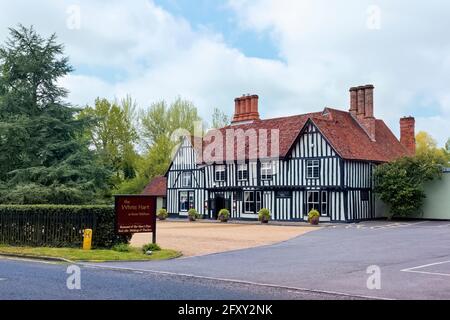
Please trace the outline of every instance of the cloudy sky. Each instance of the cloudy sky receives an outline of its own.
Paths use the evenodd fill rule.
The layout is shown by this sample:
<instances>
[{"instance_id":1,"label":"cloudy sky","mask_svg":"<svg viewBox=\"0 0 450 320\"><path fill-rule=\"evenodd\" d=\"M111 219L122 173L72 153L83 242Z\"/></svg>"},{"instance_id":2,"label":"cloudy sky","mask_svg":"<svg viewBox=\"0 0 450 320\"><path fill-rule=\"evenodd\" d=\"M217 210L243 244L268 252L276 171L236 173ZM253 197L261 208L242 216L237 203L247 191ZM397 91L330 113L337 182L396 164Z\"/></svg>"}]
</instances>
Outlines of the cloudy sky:
<instances>
[{"instance_id":1,"label":"cloudy sky","mask_svg":"<svg viewBox=\"0 0 450 320\"><path fill-rule=\"evenodd\" d=\"M234 108L234 98L245 93L260 94L260 114L265 118L320 110L327 106L348 110L349 101L348 90L351 86L373 83L376 87L375 96L375 115L385 120L397 135L399 130L398 120L401 116L412 115L416 117L418 130L428 130L442 146L450 134L450 40L446 34L450 27L450 2L443 0L414 1L402 0L196 0L73 0L69 1L53 0L0 0L0 43L8 37L8 28L17 24L32 25L44 36L56 32L60 41L66 45L66 50L76 71L61 82L70 90L70 101L81 106L92 103L97 96L112 98L131 94L142 107L162 99L170 101L179 96L194 102L205 119L210 119L211 108L218 107L231 115Z\"/></svg>"}]
</instances>

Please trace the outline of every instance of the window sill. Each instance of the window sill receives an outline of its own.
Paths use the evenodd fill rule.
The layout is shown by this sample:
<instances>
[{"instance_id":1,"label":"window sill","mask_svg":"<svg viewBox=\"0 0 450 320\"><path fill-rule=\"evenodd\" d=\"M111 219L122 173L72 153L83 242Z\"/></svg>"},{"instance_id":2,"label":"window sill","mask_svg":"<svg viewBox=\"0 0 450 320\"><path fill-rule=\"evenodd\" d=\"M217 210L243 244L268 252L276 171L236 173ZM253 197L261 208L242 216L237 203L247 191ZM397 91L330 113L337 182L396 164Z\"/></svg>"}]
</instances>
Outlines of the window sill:
<instances>
[{"instance_id":1,"label":"window sill","mask_svg":"<svg viewBox=\"0 0 450 320\"><path fill-rule=\"evenodd\" d=\"M241 218L256 219L258 219L258 214L252 213L243 213L242 215L241 213Z\"/></svg>"}]
</instances>

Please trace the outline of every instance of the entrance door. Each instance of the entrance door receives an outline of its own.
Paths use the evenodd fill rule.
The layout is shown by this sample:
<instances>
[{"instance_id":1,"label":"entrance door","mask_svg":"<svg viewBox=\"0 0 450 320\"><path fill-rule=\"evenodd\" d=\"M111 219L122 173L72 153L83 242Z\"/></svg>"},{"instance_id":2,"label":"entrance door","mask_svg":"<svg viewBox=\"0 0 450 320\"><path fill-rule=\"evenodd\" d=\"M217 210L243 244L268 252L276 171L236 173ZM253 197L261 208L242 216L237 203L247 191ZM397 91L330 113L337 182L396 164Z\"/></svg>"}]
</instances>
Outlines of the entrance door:
<instances>
[{"instance_id":1,"label":"entrance door","mask_svg":"<svg viewBox=\"0 0 450 320\"><path fill-rule=\"evenodd\" d=\"M218 218L219 211L226 208L225 206L226 204L225 198L222 196L217 195L214 200L213 213L213 219L217 220Z\"/></svg>"},{"instance_id":2,"label":"entrance door","mask_svg":"<svg viewBox=\"0 0 450 320\"><path fill-rule=\"evenodd\" d=\"M217 194L212 202L213 202L212 211L212 218L217 220L220 210L225 209L229 210L230 214L231 212L231 198L227 198L222 194Z\"/></svg>"}]
</instances>

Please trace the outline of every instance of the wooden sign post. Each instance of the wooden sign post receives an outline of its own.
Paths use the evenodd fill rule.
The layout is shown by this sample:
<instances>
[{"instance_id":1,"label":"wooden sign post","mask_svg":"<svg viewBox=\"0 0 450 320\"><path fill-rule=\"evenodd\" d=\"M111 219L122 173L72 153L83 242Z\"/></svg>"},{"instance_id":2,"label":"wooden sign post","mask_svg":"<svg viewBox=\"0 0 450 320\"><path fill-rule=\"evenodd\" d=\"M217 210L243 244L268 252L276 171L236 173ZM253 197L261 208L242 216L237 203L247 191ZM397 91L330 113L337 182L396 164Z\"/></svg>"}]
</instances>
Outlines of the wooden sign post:
<instances>
[{"instance_id":1,"label":"wooden sign post","mask_svg":"<svg viewBox=\"0 0 450 320\"><path fill-rule=\"evenodd\" d=\"M115 200L116 226L116 233L120 235L131 235L137 233L152 233L152 239L153 243L156 243L156 197L152 196L134 195L116 195Z\"/></svg>"}]
</instances>

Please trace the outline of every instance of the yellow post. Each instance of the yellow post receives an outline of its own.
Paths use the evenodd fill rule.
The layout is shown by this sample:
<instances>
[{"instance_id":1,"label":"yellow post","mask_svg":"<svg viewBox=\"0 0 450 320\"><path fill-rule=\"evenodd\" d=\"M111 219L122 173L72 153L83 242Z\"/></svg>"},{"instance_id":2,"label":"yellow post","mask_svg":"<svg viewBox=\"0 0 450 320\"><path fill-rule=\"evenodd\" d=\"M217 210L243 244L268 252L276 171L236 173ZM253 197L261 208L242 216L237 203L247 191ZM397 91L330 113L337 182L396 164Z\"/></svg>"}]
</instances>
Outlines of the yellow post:
<instances>
[{"instance_id":1,"label":"yellow post","mask_svg":"<svg viewBox=\"0 0 450 320\"><path fill-rule=\"evenodd\" d=\"M83 245L83 250L91 250L92 242L92 229L85 229L84 231L83 238L84 236Z\"/></svg>"}]
</instances>

